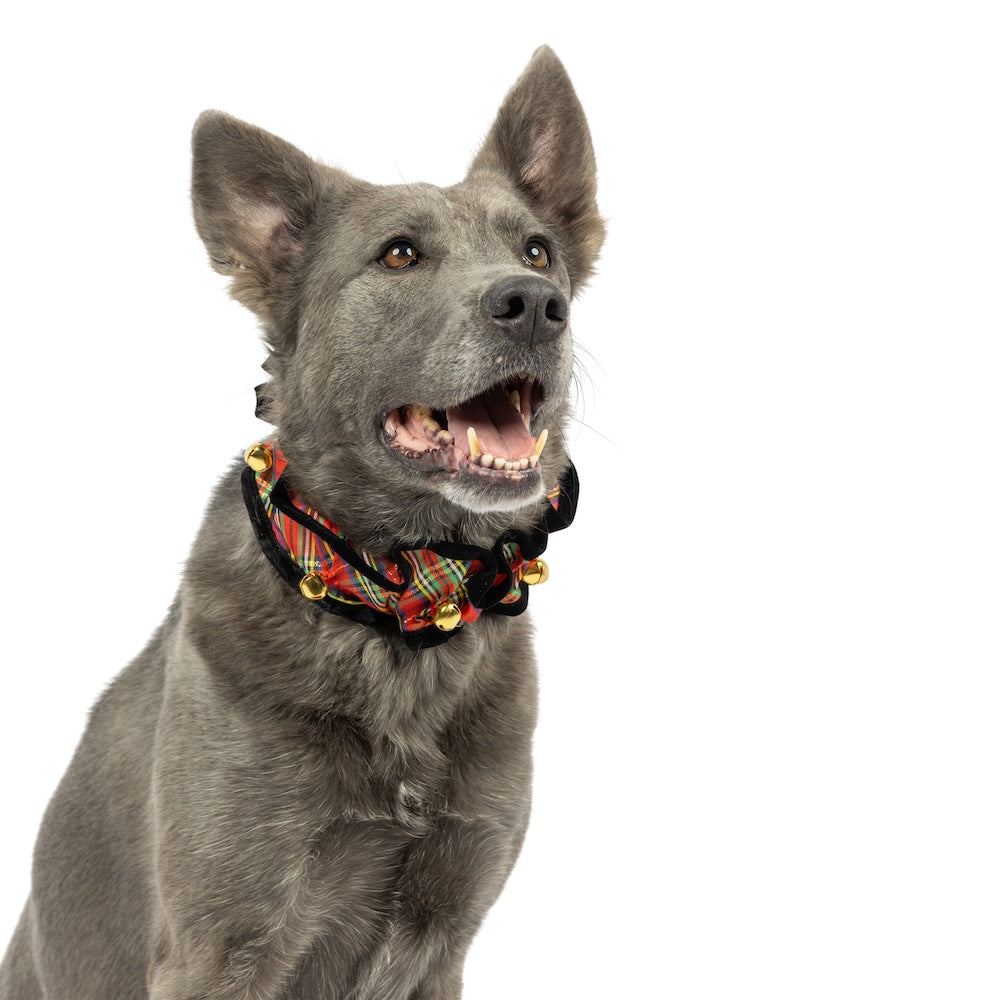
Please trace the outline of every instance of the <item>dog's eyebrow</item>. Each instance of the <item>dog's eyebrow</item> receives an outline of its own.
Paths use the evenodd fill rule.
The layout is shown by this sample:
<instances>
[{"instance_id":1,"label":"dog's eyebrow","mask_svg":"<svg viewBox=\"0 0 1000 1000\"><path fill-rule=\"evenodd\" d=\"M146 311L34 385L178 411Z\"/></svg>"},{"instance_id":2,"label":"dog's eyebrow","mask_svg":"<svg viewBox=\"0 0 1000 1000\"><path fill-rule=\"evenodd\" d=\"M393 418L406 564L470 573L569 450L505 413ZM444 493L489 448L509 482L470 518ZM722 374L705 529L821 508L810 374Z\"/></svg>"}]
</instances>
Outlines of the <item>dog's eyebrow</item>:
<instances>
[{"instance_id":1,"label":"dog's eyebrow","mask_svg":"<svg viewBox=\"0 0 1000 1000\"><path fill-rule=\"evenodd\" d=\"M491 213L488 218L491 229L515 240L534 235L544 235L548 233L549 227L543 223L528 211L519 207L517 209L506 206Z\"/></svg>"},{"instance_id":2,"label":"dog's eyebrow","mask_svg":"<svg viewBox=\"0 0 1000 1000\"><path fill-rule=\"evenodd\" d=\"M441 217L432 211L417 210L403 211L388 207L380 212L377 207L368 220L368 229L377 241L398 236L415 237L434 234L442 229Z\"/></svg>"}]
</instances>

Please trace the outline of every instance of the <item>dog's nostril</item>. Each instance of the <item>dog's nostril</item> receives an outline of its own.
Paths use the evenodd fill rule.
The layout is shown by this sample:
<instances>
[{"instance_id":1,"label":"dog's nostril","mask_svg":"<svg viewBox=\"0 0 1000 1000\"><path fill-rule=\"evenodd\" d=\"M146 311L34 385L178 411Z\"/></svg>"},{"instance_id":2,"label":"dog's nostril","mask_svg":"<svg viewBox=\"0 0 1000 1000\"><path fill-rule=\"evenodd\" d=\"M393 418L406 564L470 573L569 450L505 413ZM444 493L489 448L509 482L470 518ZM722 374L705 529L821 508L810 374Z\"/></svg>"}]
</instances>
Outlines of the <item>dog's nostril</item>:
<instances>
[{"instance_id":1,"label":"dog's nostril","mask_svg":"<svg viewBox=\"0 0 1000 1000\"><path fill-rule=\"evenodd\" d=\"M563 322L566 318L565 311L560 300L553 298L546 303L545 314L546 318L555 322Z\"/></svg>"},{"instance_id":2,"label":"dog's nostril","mask_svg":"<svg viewBox=\"0 0 1000 1000\"><path fill-rule=\"evenodd\" d=\"M525 310L524 300L519 296L510 296L506 304L508 308L505 312L499 314L495 314L495 318L500 319L515 319L522 314Z\"/></svg>"}]
</instances>

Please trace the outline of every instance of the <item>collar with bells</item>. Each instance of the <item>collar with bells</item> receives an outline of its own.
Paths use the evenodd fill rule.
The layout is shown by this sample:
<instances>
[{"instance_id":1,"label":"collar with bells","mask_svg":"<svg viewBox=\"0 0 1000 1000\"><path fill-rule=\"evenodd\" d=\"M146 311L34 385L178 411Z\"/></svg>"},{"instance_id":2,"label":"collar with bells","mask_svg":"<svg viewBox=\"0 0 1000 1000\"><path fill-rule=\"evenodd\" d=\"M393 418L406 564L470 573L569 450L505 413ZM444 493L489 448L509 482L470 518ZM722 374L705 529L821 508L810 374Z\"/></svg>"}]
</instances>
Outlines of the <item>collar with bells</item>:
<instances>
[{"instance_id":1,"label":"collar with bells","mask_svg":"<svg viewBox=\"0 0 1000 1000\"><path fill-rule=\"evenodd\" d=\"M474 622L482 614L518 615L527 608L529 586L546 581L549 569L539 557L545 549L549 532L570 526L575 513L579 483L572 463L558 485L549 495L545 513L529 531L506 531L491 549L448 542L435 542L414 550L393 547L388 556L379 556L353 544L332 521L309 506L289 490L282 477L288 463L275 442L252 445L245 454L247 465L242 478L243 496L261 548L280 575L317 607L364 624L397 632L412 649L428 648L447 641L464 624Z\"/></svg>"}]
</instances>

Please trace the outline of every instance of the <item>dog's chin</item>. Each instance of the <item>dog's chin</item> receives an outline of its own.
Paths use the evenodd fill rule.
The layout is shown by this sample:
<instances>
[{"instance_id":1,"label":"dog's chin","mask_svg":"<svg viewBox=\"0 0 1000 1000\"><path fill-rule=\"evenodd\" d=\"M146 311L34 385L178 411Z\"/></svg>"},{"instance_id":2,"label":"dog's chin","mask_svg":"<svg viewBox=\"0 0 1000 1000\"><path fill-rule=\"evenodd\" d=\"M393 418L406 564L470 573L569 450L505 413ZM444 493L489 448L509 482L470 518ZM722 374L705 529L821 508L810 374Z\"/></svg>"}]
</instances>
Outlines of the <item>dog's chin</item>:
<instances>
[{"instance_id":1,"label":"dog's chin","mask_svg":"<svg viewBox=\"0 0 1000 1000\"><path fill-rule=\"evenodd\" d=\"M452 503L476 513L514 511L534 503L540 499L544 490L543 480L539 470L535 469L520 475L509 474L502 477L472 471L460 472L444 481L440 486L442 495Z\"/></svg>"}]
</instances>

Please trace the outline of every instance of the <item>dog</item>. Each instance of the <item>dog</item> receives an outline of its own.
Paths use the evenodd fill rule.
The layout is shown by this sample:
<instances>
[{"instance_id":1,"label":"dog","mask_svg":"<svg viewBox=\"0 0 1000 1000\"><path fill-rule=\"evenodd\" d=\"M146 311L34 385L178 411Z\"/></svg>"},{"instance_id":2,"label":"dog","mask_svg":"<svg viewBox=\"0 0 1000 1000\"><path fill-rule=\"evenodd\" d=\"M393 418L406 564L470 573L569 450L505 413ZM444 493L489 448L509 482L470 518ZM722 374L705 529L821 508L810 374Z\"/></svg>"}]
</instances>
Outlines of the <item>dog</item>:
<instances>
[{"instance_id":1,"label":"dog","mask_svg":"<svg viewBox=\"0 0 1000 1000\"><path fill-rule=\"evenodd\" d=\"M1 1000L276 1000L452 1000L461 996L466 950L515 863L528 824L537 674L525 610L529 591L548 574L541 556L549 533L571 523L578 483L565 446L573 370L568 303L593 270L606 231L596 203L596 170L589 128L566 71L549 48L541 48L510 91L463 181L445 189L422 183L378 187L315 161L280 138L219 112L205 112L194 126L192 195L196 225L214 267L231 278L231 293L259 317L268 352L257 412L275 427L273 438L252 445L219 482L165 623L97 703L73 760L45 814L35 848L31 894L0 968Z\"/></svg>"}]
</instances>

